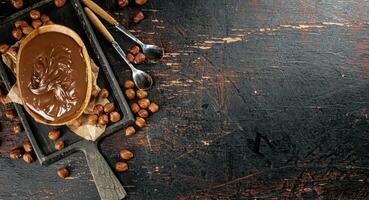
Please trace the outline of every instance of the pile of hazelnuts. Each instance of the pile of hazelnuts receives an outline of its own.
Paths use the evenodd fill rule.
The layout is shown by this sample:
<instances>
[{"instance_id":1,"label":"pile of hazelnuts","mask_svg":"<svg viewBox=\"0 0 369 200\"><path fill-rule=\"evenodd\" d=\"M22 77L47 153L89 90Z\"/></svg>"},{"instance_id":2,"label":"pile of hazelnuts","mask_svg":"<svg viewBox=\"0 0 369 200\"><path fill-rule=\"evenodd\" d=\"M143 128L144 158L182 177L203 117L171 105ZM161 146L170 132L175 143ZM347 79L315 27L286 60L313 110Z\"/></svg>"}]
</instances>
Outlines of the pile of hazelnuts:
<instances>
[{"instance_id":1,"label":"pile of hazelnuts","mask_svg":"<svg viewBox=\"0 0 369 200\"><path fill-rule=\"evenodd\" d=\"M90 125L98 125L103 126L109 123L110 122L118 122L121 118L121 114L120 116L119 112L115 111L115 104L112 102L108 103L104 104L106 105L97 104L94 106L93 111L94 114L89 115L88 118L87 123ZM94 88L91 95L91 99L96 98L107 98L109 94L109 91L103 87L100 91L96 88Z\"/></svg>"},{"instance_id":2,"label":"pile of hazelnuts","mask_svg":"<svg viewBox=\"0 0 369 200\"><path fill-rule=\"evenodd\" d=\"M12 4L14 8L19 9L21 9L24 5L24 4L23 0L11 0L11 4ZM54 3L56 7L61 7L65 4L66 0L54 0Z\"/></svg>"},{"instance_id":3,"label":"pile of hazelnuts","mask_svg":"<svg viewBox=\"0 0 369 200\"><path fill-rule=\"evenodd\" d=\"M129 80L128 80L124 82L125 93L124 91L126 98L132 102L130 105L131 110L135 115L136 116L135 121L135 126L128 126L125 130L125 135L128 136L134 135L136 132L136 128L142 128L146 126L146 120L149 116L149 113L154 113L158 111L159 107L156 103L152 102L148 99L148 92L144 90L141 89L135 90L135 85L133 81Z\"/></svg>"},{"instance_id":4,"label":"pile of hazelnuts","mask_svg":"<svg viewBox=\"0 0 369 200\"><path fill-rule=\"evenodd\" d=\"M16 159L23 158L24 161L29 164L33 162L33 149L31 144L29 140L28 139L24 141L23 140L22 146L14 149L10 151L9 156L12 159Z\"/></svg>"},{"instance_id":5,"label":"pile of hazelnuts","mask_svg":"<svg viewBox=\"0 0 369 200\"><path fill-rule=\"evenodd\" d=\"M138 23L140 23L145 17L143 12L139 10L135 12L132 18L132 21L137 24ZM117 0L118 5L121 7L125 7L129 5L129 0ZM141 6L147 3L148 0L134 0L135 4Z\"/></svg>"}]
</instances>

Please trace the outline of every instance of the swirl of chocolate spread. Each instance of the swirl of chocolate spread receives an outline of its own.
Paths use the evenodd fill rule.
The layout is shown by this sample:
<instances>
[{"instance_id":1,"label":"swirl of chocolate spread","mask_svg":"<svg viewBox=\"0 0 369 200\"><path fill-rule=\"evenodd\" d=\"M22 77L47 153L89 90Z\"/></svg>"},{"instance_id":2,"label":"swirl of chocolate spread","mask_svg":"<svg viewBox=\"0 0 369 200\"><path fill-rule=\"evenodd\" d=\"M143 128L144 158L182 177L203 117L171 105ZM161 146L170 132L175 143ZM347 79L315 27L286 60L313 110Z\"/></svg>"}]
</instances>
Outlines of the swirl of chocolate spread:
<instances>
[{"instance_id":1,"label":"swirl of chocolate spread","mask_svg":"<svg viewBox=\"0 0 369 200\"><path fill-rule=\"evenodd\" d=\"M27 107L48 121L60 121L74 115L80 108L84 102L87 89L87 85L86 64L83 57L81 47L70 37L64 34L55 32L49 32L37 36L31 40L28 44L24 46L20 59L19 68L19 86L25 103Z\"/></svg>"}]
</instances>

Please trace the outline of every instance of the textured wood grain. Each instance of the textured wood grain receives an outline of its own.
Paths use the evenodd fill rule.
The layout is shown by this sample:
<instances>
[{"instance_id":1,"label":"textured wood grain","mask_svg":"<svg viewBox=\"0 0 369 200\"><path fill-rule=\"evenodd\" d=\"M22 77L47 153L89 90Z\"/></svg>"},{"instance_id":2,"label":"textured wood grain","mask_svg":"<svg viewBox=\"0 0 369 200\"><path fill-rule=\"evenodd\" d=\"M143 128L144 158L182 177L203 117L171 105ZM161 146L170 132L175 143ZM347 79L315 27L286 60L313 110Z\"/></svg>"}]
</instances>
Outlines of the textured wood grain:
<instances>
[{"instance_id":1,"label":"textured wood grain","mask_svg":"<svg viewBox=\"0 0 369 200\"><path fill-rule=\"evenodd\" d=\"M138 66L154 75L156 83L149 97L161 105L161 110L148 120L148 127L141 130L134 137L125 138L122 130L101 142L101 150L112 166L119 158L118 151L124 148L132 150L136 156L129 163L130 171L117 175L128 191L128 199L246 199L251 198L288 199L369 199L368 181L369 147L368 121L369 89L369 47L369 4L365 1L349 0L345 1L327 0L304 1L300 0L214 0L210 1L152 0L142 8L147 19L138 25L130 23L131 16L139 7L118 8L114 1L95 1L146 42L151 42L165 47L166 53L163 63ZM26 165L21 161L11 161L5 153L21 142L20 136L11 133L9 122L3 116L0 120L2 127L0 152L0 199L98 199L98 195L82 154L77 154L52 166L45 168L36 164ZM108 44L100 37L101 42L119 80L123 81L130 76L128 68ZM56 175L56 166L68 162L72 168L72 179L60 181ZM130 46L125 37L111 27L112 34L122 46Z\"/></svg>"}]
</instances>

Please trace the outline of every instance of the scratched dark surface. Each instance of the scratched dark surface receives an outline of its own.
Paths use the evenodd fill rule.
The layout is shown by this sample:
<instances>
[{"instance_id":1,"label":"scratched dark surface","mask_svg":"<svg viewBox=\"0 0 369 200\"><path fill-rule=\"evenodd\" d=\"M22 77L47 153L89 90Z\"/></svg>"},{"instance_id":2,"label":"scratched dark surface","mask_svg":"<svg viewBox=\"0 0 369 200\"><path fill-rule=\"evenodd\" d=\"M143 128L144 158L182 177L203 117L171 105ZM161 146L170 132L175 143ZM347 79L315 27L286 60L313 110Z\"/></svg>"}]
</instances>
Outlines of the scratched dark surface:
<instances>
[{"instance_id":1,"label":"scratched dark surface","mask_svg":"<svg viewBox=\"0 0 369 200\"><path fill-rule=\"evenodd\" d=\"M132 150L136 156L129 163L129 172L117 175L129 193L128 199L247 199L251 198L286 199L369 199L369 135L368 131L369 81L369 6L367 1L308 0L243 0L152 0L142 8L147 19L139 25L132 25L129 20L133 12L139 8L135 6L121 9L112 1L98 1L98 3L131 29L144 42L151 42L165 47L166 55L161 64L138 66L152 74L156 82L150 95L162 108L148 120L148 126L132 137L126 139L121 131L101 141L100 148L112 166L117 161L119 150L125 148ZM23 135L15 135L10 130L12 123L1 116L0 151L0 199L99 199L83 154L76 154L48 167L41 166L36 162L28 166L21 160L9 160L7 152L21 143ZM127 68L106 41L101 38L101 43L120 81L130 77ZM61 181L56 175L56 168L66 163L71 169L71 179ZM113 34L124 47L129 45L126 38L112 28Z\"/></svg>"}]
</instances>

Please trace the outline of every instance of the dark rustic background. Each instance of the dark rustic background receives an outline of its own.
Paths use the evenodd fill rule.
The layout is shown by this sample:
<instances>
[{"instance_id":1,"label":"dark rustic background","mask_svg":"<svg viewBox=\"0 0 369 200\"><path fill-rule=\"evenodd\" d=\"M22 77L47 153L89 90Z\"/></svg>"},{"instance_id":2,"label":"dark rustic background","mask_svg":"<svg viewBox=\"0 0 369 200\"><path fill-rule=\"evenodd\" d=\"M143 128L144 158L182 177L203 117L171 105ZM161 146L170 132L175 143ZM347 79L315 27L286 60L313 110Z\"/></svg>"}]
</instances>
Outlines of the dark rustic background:
<instances>
[{"instance_id":1,"label":"dark rustic background","mask_svg":"<svg viewBox=\"0 0 369 200\"><path fill-rule=\"evenodd\" d=\"M128 199L244 199L252 198L359 199L369 199L368 171L369 157L368 109L369 98L369 3L364 0L200 0L150 0L142 9L148 19L135 26L128 22L133 12L140 8L135 6L121 9L112 1L98 1L98 3L131 29L143 41L152 42L165 47L166 55L161 64L140 66L154 76L156 84L150 95L161 107L160 112L152 116L148 122L149 126L131 138L125 138L122 130L101 142L101 150L112 166L117 161L119 149L127 148L135 152L135 158L129 162L129 172L117 175L129 193ZM25 136L13 134L10 129L11 123L1 116L2 131L0 135L0 199L99 199L98 195L82 152L48 167L41 166L36 162L28 166L21 160L9 160L7 152L19 144ZM100 39L115 71L121 81L129 77L127 68L108 43ZM68 164L71 170L71 178L62 180L56 176L56 167ZM114 32L115 37L121 36L120 43L127 41L120 33Z\"/></svg>"}]
</instances>

